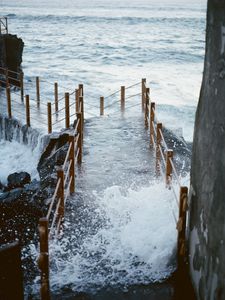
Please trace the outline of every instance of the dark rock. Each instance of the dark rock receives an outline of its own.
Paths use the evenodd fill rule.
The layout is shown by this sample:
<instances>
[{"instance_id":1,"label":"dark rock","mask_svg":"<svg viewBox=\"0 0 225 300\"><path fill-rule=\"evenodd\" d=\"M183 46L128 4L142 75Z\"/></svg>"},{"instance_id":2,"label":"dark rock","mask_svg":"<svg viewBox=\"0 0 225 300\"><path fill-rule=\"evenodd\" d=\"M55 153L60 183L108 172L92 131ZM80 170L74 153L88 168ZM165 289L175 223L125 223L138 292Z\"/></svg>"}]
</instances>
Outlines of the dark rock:
<instances>
[{"instance_id":1,"label":"dark rock","mask_svg":"<svg viewBox=\"0 0 225 300\"><path fill-rule=\"evenodd\" d=\"M36 148L36 147L40 147L40 150L44 149L44 147L48 144L49 140L49 135L43 136L45 137L40 137L40 133L37 130L22 124L16 119L11 118L11 119L5 116L0 115L0 139L4 139L5 140L10 141L14 140L19 142L23 141L23 144L28 145L32 150Z\"/></svg>"},{"instance_id":2,"label":"dark rock","mask_svg":"<svg viewBox=\"0 0 225 300\"><path fill-rule=\"evenodd\" d=\"M31 177L29 173L25 172L18 172L20 173L15 172L15 173L9 175L7 179L8 183L8 188L11 189L17 188L20 187L24 187L25 184L29 184L31 181Z\"/></svg>"},{"instance_id":3,"label":"dark rock","mask_svg":"<svg viewBox=\"0 0 225 300\"><path fill-rule=\"evenodd\" d=\"M4 35L0 35L0 65L9 69L16 72L19 70L22 62L22 56L23 52L24 44L21 38L19 38L15 35L9 34L2 34Z\"/></svg>"},{"instance_id":4,"label":"dark rock","mask_svg":"<svg viewBox=\"0 0 225 300\"><path fill-rule=\"evenodd\" d=\"M44 200L42 199L37 200L36 196L40 190L40 186L36 180L22 188L17 188L7 192L0 194L0 209L1 215L0 224L0 228L4 228L4 230L0 230L0 243L8 243L18 238L22 244L29 243L34 237L37 232L37 226L39 218L43 216L44 206Z\"/></svg>"},{"instance_id":5,"label":"dark rock","mask_svg":"<svg viewBox=\"0 0 225 300\"><path fill-rule=\"evenodd\" d=\"M3 190L5 186L4 186L2 182L0 180L0 190Z\"/></svg>"},{"instance_id":6,"label":"dark rock","mask_svg":"<svg viewBox=\"0 0 225 300\"><path fill-rule=\"evenodd\" d=\"M198 299L225 299L225 203L224 199L225 191L225 105L224 97L225 93L225 62L225 1L213 0L208 0L207 23L206 52L203 78L199 101L196 115L193 148L191 171L190 208L189 244L190 254L190 263L191 275Z\"/></svg>"},{"instance_id":7,"label":"dark rock","mask_svg":"<svg viewBox=\"0 0 225 300\"><path fill-rule=\"evenodd\" d=\"M166 128L163 128L163 134L165 138L166 142L167 145L169 149L173 150L174 154L174 163L176 168L179 172L181 175L185 175L190 171L190 167L191 157L192 151L191 153L192 144L186 142L182 136L180 136L176 135L176 133Z\"/></svg>"},{"instance_id":8,"label":"dark rock","mask_svg":"<svg viewBox=\"0 0 225 300\"><path fill-rule=\"evenodd\" d=\"M37 167L39 174L41 182L41 186L42 188L46 188L48 186L55 186L56 184L56 180L57 180L54 174L56 174L56 167L62 165L65 159L67 153L68 147L68 140L69 134L67 133L62 133L51 138L45 150L42 154L41 156Z\"/></svg>"}]
</instances>

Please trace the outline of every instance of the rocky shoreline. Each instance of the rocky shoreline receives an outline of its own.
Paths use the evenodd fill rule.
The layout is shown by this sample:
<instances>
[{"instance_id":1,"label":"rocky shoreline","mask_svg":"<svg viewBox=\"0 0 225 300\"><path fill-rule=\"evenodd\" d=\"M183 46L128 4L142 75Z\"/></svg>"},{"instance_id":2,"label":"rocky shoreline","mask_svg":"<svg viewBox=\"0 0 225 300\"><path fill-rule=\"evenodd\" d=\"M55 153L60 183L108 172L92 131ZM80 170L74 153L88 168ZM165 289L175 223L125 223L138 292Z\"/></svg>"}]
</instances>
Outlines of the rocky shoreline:
<instances>
[{"instance_id":1,"label":"rocky shoreline","mask_svg":"<svg viewBox=\"0 0 225 300\"><path fill-rule=\"evenodd\" d=\"M0 210L2 216L0 222L1 231L0 232L0 243L3 244L19 240L21 245L25 245L34 240L37 240L37 231L39 218L45 216L48 208L49 200L54 192L57 180L56 173L58 167L62 166L67 152L69 132L63 132L58 134L54 134L42 137L42 152L37 167L40 180L35 179L31 181L31 175L25 172L13 173L8 176L6 185L0 183ZM23 126L16 120L0 116L0 137L10 141L14 139L21 141L28 146L37 147L40 142L40 137L37 131L29 128L25 125Z\"/></svg>"}]
</instances>

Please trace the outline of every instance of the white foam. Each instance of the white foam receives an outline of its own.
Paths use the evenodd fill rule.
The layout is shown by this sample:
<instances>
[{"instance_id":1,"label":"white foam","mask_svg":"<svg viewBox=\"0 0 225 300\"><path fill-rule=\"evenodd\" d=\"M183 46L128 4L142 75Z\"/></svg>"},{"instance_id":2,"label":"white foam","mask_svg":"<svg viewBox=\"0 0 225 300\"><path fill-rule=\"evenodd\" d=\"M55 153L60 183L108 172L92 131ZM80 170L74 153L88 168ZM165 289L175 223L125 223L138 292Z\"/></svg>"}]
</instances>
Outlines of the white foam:
<instances>
[{"instance_id":1,"label":"white foam","mask_svg":"<svg viewBox=\"0 0 225 300\"><path fill-rule=\"evenodd\" d=\"M155 183L146 188L142 188L139 190L129 190L125 192L121 187L115 186L106 189L102 196L96 194L96 202L99 205L92 217L102 219L102 224L96 234L91 234L92 228L79 246L76 241L71 238L69 242L65 237L58 243L51 244L51 259L54 266L51 276L51 284L54 290L66 285L70 285L72 289L77 291L82 290L97 289L105 286L124 285L128 285L141 283L143 284L162 280L171 274L174 269L174 265L171 261L175 251L177 235L176 228L171 209L171 205L177 214L177 208L171 191L165 188L164 184L160 183ZM65 224L68 226L76 226L76 224Z\"/></svg>"},{"instance_id":2,"label":"white foam","mask_svg":"<svg viewBox=\"0 0 225 300\"><path fill-rule=\"evenodd\" d=\"M4 183L6 183L7 176L12 173L15 172L25 171L29 173L30 174L32 178L37 178L38 176L36 168L39 155L40 154L36 152L38 151L33 151L27 146L14 141L11 142L3 140L0 140L0 181Z\"/></svg>"}]
</instances>

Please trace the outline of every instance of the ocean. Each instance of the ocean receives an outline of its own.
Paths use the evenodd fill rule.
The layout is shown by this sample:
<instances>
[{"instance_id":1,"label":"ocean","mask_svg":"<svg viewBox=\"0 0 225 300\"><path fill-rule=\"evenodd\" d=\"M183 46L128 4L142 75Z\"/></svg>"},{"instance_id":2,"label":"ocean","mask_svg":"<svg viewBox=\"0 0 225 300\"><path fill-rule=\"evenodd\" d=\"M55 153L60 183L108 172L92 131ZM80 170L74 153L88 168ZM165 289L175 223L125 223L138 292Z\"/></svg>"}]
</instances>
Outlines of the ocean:
<instances>
[{"instance_id":1,"label":"ocean","mask_svg":"<svg viewBox=\"0 0 225 300\"><path fill-rule=\"evenodd\" d=\"M85 119L90 120L99 114L99 96L108 95L119 89L121 85L128 86L146 78L151 90L151 100L156 103L158 117L166 127L180 133L187 142L192 142L195 113L198 101L202 77L205 47L206 0L191 1L121 0L101 0L55 1L14 0L8 1L0 0L1 15L8 16L9 22L9 32L22 38L25 44L22 65L26 82L33 84L36 75L44 79L41 85L42 101L53 100L53 91L47 83L58 81L62 88L62 93L73 90L79 83L84 83L85 99L88 108L85 112ZM106 227L101 227L96 234L86 237L77 252L72 251L62 259L65 249L72 239L66 237L61 244L54 245L52 250L59 261L54 261L57 271L54 271L53 282L57 290L61 288L63 281L73 289L82 291L86 289L107 285L110 278L114 285L120 283L124 285L154 282L162 280L169 276L175 267L168 262L176 243L175 228L168 220L166 204L158 205L161 198L171 198L162 192L162 186L157 183L149 187L143 186L121 190L122 182L120 187L112 184L93 195L98 203L97 214L111 221ZM0 164L5 164L0 173L0 180L5 181L7 174L21 167L21 160L24 168L36 176L33 168L38 158L37 154L21 148L18 152L13 165L0 160ZM114 275L107 277L105 270L101 273L101 267L93 262L91 252L96 252L102 239L107 243L103 251L109 259L107 268L113 269ZM0 158L3 157L1 153L8 153L9 161L13 161L12 144L2 140L0 146ZM113 116L119 110L112 105L106 114ZM163 236L159 238L156 230L163 222ZM145 244L153 225L156 233L151 235L151 242ZM156 195L158 190L158 194L151 203L146 202L147 195ZM136 232L142 232L138 245L135 241ZM154 255L149 260L148 253L152 248ZM173 238L166 242L166 236L173 235ZM86 270L92 266L93 274ZM154 216L149 224L149 215ZM37 251L31 247L34 256ZM139 257L142 263L134 261ZM17 144L18 149L25 146ZM86 255L80 254L84 249Z\"/></svg>"},{"instance_id":2,"label":"ocean","mask_svg":"<svg viewBox=\"0 0 225 300\"><path fill-rule=\"evenodd\" d=\"M9 17L9 31L16 34L24 40L25 44L23 59L23 69L27 78L38 76L53 82L57 81L70 90L75 88L78 83L83 83L86 91L86 102L99 105L99 95L106 95L124 85L129 85L138 81L146 77L151 89L151 97L160 107L160 114L166 126L182 128L184 138L188 141L192 141L194 117L200 89L203 67L205 34L206 0L190 1L178 1L170 0L158 1L154 0L90 1L37 1L30 0L26 1L18 0L6 1L0 0L1 14ZM46 98L53 98L52 93L48 93L43 86L43 94L47 93Z\"/></svg>"}]
</instances>

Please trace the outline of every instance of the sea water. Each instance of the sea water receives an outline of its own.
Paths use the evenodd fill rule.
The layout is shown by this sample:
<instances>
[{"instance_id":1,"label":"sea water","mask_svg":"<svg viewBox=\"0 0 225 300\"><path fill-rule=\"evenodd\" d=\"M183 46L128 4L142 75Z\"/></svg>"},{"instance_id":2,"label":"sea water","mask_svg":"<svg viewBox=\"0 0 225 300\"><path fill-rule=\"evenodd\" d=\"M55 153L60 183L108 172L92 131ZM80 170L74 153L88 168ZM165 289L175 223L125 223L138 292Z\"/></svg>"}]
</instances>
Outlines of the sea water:
<instances>
[{"instance_id":1,"label":"sea water","mask_svg":"<svg viewBox=\"0 0 225 300\"><path fill-rule=\"evenodd\" d=\"M25 92L34 93L35 89L33 85L30 92L29 85L35 82L33 77L38 76L53 83L55 81L59 81L61 96L66 90L70 91L76 87L78 83L83 83L85 87L85 102L93 105L86 108L86 118L90 118L99 113L99 96L106 96L123 85L129 85L136 82L145 77L151 89L151 100L156 102L158 118L166 127L180 131L187 141L192 141L193 135L194 118L199 95L203 66L205 33L206 1L202 0L194 1L180 1L170 0L158 1L154 0L148 1L144 0L102 1L98 0L90 1L54 1L16 0L8 1L0 0L1 15L8 16L9 32L22 38L25 44L22 64L25 75ZM41 101L47 102L54 99L53 94L53 86L41 81ZM106 113L112 114L118 109L113 106ZM38 115L39 122L38 127L46 127Z\"/></svg>"},{"instance_id":2,"label":"sea water","mask_svg":"<svg viewBox=\"0 0 225 300\"><path fill-rule=\"evenodd\" d=\"M23 38L25 45L23 59L23 67L26 82L34 82L34 77L38 75L50 82L58 81L63 88L62 92L75 88L78 83L84 83L85 89L86 114L87 119L99 114L99 96L109 94L119 89L121 85L129 85L137 82L146 77L151 89L151 99L156 102L158 119L167 127L181 132L185 139L191 143L193 136L194 118L201 84L204 55L206 1L199 1L111 0L55 1L13 0L9 2L1 0L1 14L9 16L9 31ZM164 190L164 185L157 182L151 182L148 187L125 188L122 181L120 186L110 186L93 194L96 209L93 215L101 225L97 229L95 234L88 233L78 246L73 236L65 236L62 240L51 245L54 269L51 279L52 285L56 291L66 285L75 290L86 290L117 284L127 285L153 282L163 280L174 270L174 263L171 263L176 245L176 231L172 213L168 214L168 204L176 210L176 206L170 190ZM53 89L44 80L41 84L42 101L52 100ZM110 116L119 111L113 104L106 113ZM115 100L107 99L109 105ZM64 225L70 227L71 222ZM71 214L77 215L72 209Z\"/></svg>"},{"instance_id":3,"label":"sea water","mask_svg":"<svg viewBox=\"0 0 225 300\"><path fill-rule=\"evenodd\" d=\"M0 0L1 14L9 17L9 32L16 34L24 40L25 45L23 59L23 68L26 79L33 80L35 75L52 82L57 81L67 90L74 89L78 83L83 83L85 87L85 102L99 107L99 96L106 96L123 85L127 86L138 81L142 78L146 78L151 90L151 100L156 102L158 115L166 127L181 128L186 140L192 141L194 117L199 95L203 69L206 9L206 0L188 1L165 0L161 1L151 0L121 0L105 1L97 0L57 1L14 0L8 1ZM41 99L46 102L53 99L53 87L49 86L43 82L41 86ZM97 114L100 112L89 106L88 112ZM113 114L113 107L109 112ZM87 117L93 116L87 113Z\"/></svg>"}]
</instances>

